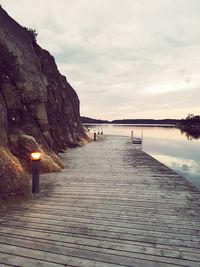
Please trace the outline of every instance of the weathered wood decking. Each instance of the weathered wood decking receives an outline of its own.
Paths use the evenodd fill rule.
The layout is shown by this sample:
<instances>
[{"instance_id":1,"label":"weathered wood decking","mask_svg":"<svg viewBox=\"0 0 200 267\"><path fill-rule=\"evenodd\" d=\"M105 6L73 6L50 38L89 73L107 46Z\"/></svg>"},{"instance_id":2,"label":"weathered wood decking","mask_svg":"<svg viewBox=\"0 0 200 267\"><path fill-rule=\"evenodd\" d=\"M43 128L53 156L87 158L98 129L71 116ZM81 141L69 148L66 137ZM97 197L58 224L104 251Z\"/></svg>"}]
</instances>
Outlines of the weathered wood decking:
<instances>
[{"instance_id":1,"label":"weathered wood decking","mask_svg":"<svg viewBox=\"0 0 200 267\"><path fill-rule=\"evenodd\" d=\"M134 145L130 145L128 138L107 136L105 140L90 144L83 147L71 150L63 156L67 168L62 173L42 175L43 189L42 193L18 208L9 212L5 215L1 211L0 228L0 266L58 266L103 267L132 266L146 267L169 266L200 266L200 192L191 185L183 178L142 151L134 149ZM50 186L54 180L54 186Z\"/></svg>"}]
</instances>

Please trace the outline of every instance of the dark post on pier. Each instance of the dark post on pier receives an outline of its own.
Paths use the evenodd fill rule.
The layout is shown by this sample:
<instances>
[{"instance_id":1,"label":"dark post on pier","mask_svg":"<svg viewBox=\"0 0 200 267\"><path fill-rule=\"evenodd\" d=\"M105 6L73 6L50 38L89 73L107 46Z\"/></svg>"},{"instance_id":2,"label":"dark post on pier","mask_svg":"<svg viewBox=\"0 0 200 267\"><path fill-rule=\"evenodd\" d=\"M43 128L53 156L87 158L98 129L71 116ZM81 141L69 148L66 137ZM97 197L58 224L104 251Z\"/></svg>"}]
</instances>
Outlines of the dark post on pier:
<instances>
[{"instance_id":1,"label":"dark post on pier","mask_svg":"<svg viewBox=\"0 0 200 267\"><path fill-rule=\"evenodd\" d=\"M133 129L131 132L131 143L133 143Z\"/></svg>"},{"instance_id":2,"label":"dark post on pier","mask_svg":"<svg viewBox=\"0 0 200 267\"><path fill-rule=\"evenodd\" d=\"M96 135L96 130L94 130L94 140L95 142L97 138Z\"/></svg>"},{"instance_id":3,"label":"dark post on pier","mask_svg":"<svg viewBox=\"0 0 200 267\"><path fill-rule=\"evenodd\" d=\"M41 152L38 151L36 152L31 153L32 167L32 193L39 193L40 189L39 178L40 166Z\"/></svg>"}]
</instances>

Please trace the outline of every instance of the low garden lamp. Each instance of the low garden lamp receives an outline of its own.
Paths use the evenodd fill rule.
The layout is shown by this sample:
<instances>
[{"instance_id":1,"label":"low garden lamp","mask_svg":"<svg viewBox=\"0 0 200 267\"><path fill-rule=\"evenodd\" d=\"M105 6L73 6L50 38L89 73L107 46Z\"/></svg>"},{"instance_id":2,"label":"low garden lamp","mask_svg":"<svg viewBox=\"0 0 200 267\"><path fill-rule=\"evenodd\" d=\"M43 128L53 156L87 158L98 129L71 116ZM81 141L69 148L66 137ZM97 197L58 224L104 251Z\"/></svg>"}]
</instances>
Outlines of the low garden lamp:
<instances>
[{"instance_id":1,"label":"low garden lamp","mask_svg":"<svg viewBox=\"0 0 200 267\"><path fill-rule=\"evenodd\" d=\"M39 193L40 189L39 178L40 168L41 152L39 151L35 151L31 153L32 169L32 193Z\"/></svg>"}]
</instances>

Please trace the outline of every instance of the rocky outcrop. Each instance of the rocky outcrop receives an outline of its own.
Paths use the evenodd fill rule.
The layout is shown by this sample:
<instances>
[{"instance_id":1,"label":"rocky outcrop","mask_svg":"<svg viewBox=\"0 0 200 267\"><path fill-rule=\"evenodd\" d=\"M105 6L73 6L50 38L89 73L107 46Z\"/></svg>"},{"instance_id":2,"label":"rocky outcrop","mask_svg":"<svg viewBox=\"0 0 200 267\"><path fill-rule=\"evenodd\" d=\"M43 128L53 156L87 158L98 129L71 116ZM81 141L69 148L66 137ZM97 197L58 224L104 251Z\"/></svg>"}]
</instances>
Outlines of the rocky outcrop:
<instances>
[{"instance_id":1,"label":"rocky outcrop","mask_svg":"<svg viewBox=\"0 0 200 267\"><path fill-rule=\"evenodd\" d=\"M42 152L42 161L41 163L43 171L59 171L63 166L62 162L56 154L62 150L82 144L87 137L80 121L79 108L79 100L76 93L67 81L65 77L60 74L55 63L54 58L37 44L33 32L21 26L15 21L0 7L0 164L0 194L6 194L18 192L24 193L28 187L28 177L27 173L30 168L30 153L34 150L39 148Z\"/></svg>"}]
</instances>

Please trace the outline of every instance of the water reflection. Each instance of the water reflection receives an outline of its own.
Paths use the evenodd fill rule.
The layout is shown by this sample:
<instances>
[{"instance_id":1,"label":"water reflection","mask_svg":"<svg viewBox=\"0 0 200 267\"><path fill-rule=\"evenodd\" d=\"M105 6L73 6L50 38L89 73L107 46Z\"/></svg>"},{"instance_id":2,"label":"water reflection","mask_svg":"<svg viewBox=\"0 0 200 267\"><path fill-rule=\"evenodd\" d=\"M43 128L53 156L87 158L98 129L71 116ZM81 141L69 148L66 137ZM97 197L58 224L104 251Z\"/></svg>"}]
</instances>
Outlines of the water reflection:
<instances>
[{"instance_id":1,"label":"water reflection","mask_svg":"<svg viewBox=\"0 0 200 267\"><path fill-rule=\"evenodd\" d=\"M193 132L184 132L177 128L171 127L160 127L156 126L152 127L133 125L106 125L103 124L99 125L88 125L88 127L93 128L101 128L105 134L109 134L131 136L131 132L133 129L134 137L141 137L143 131L143 150L149 154L156 158L166 165L178 172L195 185L200 188L200 136Z\"/></svg>"},{"instance_id":2,"label":"water reflection","mask_svg":"<svg viewBox=\"0 0 200 267\"><path fill-rule=\"evenodd\" d=\"M158 160L164 163L168 166L174 170L179 173L186 178L187 178L194 184L199 187L200 187L200 180L199 176L200 170L200 165L197 159L187 159L179 157L172 156L159 154L154 154L153 156Z\"/></svg>"},{"instance_id":3,"label":"water reflection","mask_svg":"<svg viewBox=\"0 0 200 267\"><path fill-rule=\"evenodd\" d=\"M196 139L200 139L200 130L198 129L192 128L190 129L182 129L180 130L182 134L184 134L187 138L187 139L191 141L191 140Z\"/></svg>"}]
</instances>

